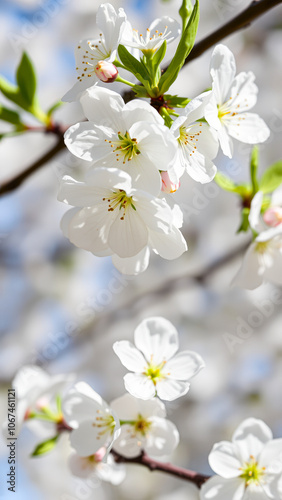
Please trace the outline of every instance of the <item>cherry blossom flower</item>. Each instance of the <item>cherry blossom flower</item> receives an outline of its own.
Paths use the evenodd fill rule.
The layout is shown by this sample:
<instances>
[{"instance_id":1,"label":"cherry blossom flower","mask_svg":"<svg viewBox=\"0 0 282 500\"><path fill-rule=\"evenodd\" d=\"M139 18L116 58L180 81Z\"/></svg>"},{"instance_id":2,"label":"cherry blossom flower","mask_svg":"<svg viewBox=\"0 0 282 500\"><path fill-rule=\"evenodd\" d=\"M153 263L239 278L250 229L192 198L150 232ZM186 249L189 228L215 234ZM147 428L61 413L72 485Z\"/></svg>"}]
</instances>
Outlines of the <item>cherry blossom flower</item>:
<instances>
[{"instance_id":1,"label":"cherry blossom flower","mask_svg":"<svg viewBox=\"0 0 282 500\"><path fill-rule=\"evenodd\" d=\"M179 179L185 171L196 181L203 183L211 182L217 171L216 167L212 161L216 156L218 152L218 142L217 133L207 124L200 120L204 115L205 108L210 98L210 92L201 95L189 102L184 109L180 111L180 116L172 123L171 130L175 136L178 142L178 154L173 169Z\"/></svg>"},{"instance_id":2,"label":"cherry blossom flower","mask_svg":"<svg viewBox=\"0 0 282 500\"><path fill-rule=\"evenodd\" d=\"M117 13L114 8L110 3L100 4L96 17L98 26L101 31L99 35L99 39L93 39L81 40L78 45L75 52L76 68L79 74L77 83L64 96L61 100L70 102L76 100L88 88L98 83L99 79L96 68L102 60L111 62L115 60L118 47L126 21L126 16L124 11L121 7Z\"/></svg>"},{"instance_id":3,"label":"cherry blossom flower","mask_svg":"<svg viewBox=\"0 0 282 500\"><path fill-rule=\"evenodd\" d=\"M173 224L174 213L164 200L156 198L145 192L132 188L132 179L126 172L116 169L100 167L87 172L85 182L78 182L67 176L63 178L58 199L79 208L67 212L61 224L64 233L76 246L86 249L98 256L113 255L113 264L118 266L118 259L135 259L140 257L140 253L146 254L149 245L164 258L176 258L185 251L187 247L184 239L180 232ZM130 261L127 268L130 268Z\"/></svg>"},{"instance_id":4,"label":"cherry blossom flower","mask_svg":"<svg viewBox=\"0 0 282 500\"><path fill-rule=\"evenodd\" d=\"M106 83L109 83L114 82L118 75L118 71L115 65L106 61L101 61L96 65L95 69L95 73L98 78L102 81Z\"/></svg>"},{"instance_id":5,"label":"cherry blossom flower","mask_svg":"<svg viewBox=\"0 0 282 500\"><path fill-rule=\"evenodd\" d=\"M102 447L110 448L113 442L118 436L120 432L119 420L108 405L89 385L84 382L79 382L71 389L67 393L62 400L62 410L66 423L73 429L70 435L70 441L72 446L81 457L88 457L95 454Z\"/></svg>"},{"instance_id":6,"label":"cherry blossom flower","mask_svg":"<svg viewBox=\"0 0 282 500\"><path fill-rule=\"evenodd\" d=\"M282 439L274 439L270 428L262 421L251 418L244 421L238 428L233 435L232 442L225 441L215 444L209 456L209 461L210 465L217 475L208 480L201 489L200 495L202 500L260 500L277 499L281 498L278 488L278 484L282 471L281 451L282 453Z\"/></svg>"},{"instance_id":7,"label":"cherry blossom flower","mask_svg":"<svg viewBox=\"0 0 282 500\"><path fill-rule=\"evenodd\" d=\"M73 475L85 479L93 476L93 475L104 481L109 482L115 485L120 484L124 479L126 474L125 467L120 464L116 464L113 457L107 454L107 448L102 447L93 455L86 457L81 457L75 452L70 455L68 462L69 467Z\"/></svg>"},{"instance_id":8,"label":"cherry blossom flower","mask_svg":"<svg viewBox=\"0 0 282 500\"><path fill-rule=\"evenodd\" d=\"M166 412L164 404L158 399L146 400L137 399L129 394L125 394L111 402L111 407L119 417L121 425L121 433L114 443L113 448L115 451L128 458L139 456L142 450L151 456L162 456L171 454L179 442L179 434L174 424L165 418Z\"/></svg>"},{"instance_id":9,"label":"cherry blossom flower","mask_svg":"<svg viewBox=\"0 0 282 500\"><path fill-rule=\"evenodd\" d=\"M137 187L157 196L161 189L161 181L159 170L166 170L172 166L177 150L177 142L171 132L164 124L163 120L156 110L146 102L139 100L135 100L125 104L121 96L115 92L99 87L95 87L86 91L80 100L85 114L89 121L76 124L69 128L65 134L65 144L74 155L91 163L91 167L102 166L119 168L130 173Z\"/></svg>"},{"instance_id":10,"label":"cherry blossom flower","mask_svg":"<svg viewBox=\"0 0 282 500\"><path fill-rule=\"evenodd\" d=\"M12 386L16 392L17 403L16 404L17 432L19 432L24 421L28 419L34 411L40 410L46 407L55 400L56 396L60 395L74 380L74 374L64 375L50 375L37 365L26 365L19 370L12 382Z\"/></svg>"},{"instance_id":11,"label":"cherry blossom flower","mask_svg":"<svg viewBox=\"0 0 282 500\"><path fill-rule=\"evenodd\" d=\"M188 392L190 385L188 381L198 373L204 366L204 361L198 354L192 351L183 351L177 354L178 346L178 333L174 326L167 320L161 317L152 317L141 322L134 332L135 347L130 341L119 341L114 343L113 348L122 363L126 368L134 373L127 373L124 378L125 388L132 396L146 400L152 398L156 395L165 400L173 400L184 395Z\"/></svg>"},{"instance_id":12,"label":"cherry blossom flower","mask_svg":"<svg viewBox=\"0 0 282 500\"><path fill-rule=\"evenodd\" d=\"M177 21L167 16L154 20L146 30L144 34L132 28L131 24L127 20L121 42L122 44L139 50L146 55L149 53L153 54L162 44L165 39L167 43L173 42L181 33L181 27Z\"/></svg>"},{"instance_id":13,"label":"cherry blossom flower","mask_svg":"<svg viewBox=\"0 0 282 500\"><path fill-rule=\"evenodd\" d=\"M255 232L259 232L245 254L242 265L233 281L234 285L243 287L249 289L254 289L261 285L265 280L278 284L282 284L282 277L281 273L282 265L282 218L280 218L280 213L282 202L282 191L280 187L273 193L269 207L261 216L261 210L263 198L263 192L258 192L252 200L249 218L250 226Z\"/></svg>"},{"instance_id":14,"label":"cherry blossom flower","mask_svg":"<svg viewBox=\"0 0 282 500\"><path fill-rule=\"evenodd\" d=\"M161 191L167 194L176 192L178 190L180 186L180 182L175 183L171 180L169 175L167 171L162 171L161 174L162 187Z\"/></svg>"},{"instance_id":15,"label":"cherry blossom flower","mask_svg":"<svg viewBox=\"0 0 282 500\"><path fill-rule=\"evenodd\" d=\"M231 51L225 46L221 44L216 46L213 52L211 61L212 91L212 95L210 100L205 109L205 117L210 126L217 130L220 144L224 154L231 158L233 153L232 137L244 143L253 144L262 143L268 139L270 132L264 121L258 115L253 113L249 113L249 110L256 104L258 89L254 82L256 76L251 72L241 72L236 77L236 66L235 59Z\"/></svg>"}]
</instances>

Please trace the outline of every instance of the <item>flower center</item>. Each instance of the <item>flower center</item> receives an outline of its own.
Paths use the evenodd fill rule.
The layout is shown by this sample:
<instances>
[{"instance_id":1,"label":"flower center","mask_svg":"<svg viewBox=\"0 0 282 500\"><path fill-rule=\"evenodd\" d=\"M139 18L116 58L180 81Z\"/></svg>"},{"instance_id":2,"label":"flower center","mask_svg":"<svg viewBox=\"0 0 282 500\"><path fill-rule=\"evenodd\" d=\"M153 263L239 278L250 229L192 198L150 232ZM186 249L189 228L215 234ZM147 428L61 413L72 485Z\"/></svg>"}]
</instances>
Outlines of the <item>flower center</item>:
<instances>
[{"instance_id":1,"label":"flower center","mask_svg":"<svg viewBox=\"0 0 282 500\"><path fill-rule=\"evenodd\" d=\"M237 115L238 113L230 109L230 103L227 101L226 103L217 106L218 108L218 117L220 121L223 121L227 119L225 118L229 119Z\"/></svg>"},{"instance_id":2,"label":"flower center","mask_svg":"<svg viewBox=\"0 0 282 500\"><path fill-rule=\"evenodd\" d=\"M113 434L116 423L113 416L109 413L105 412L104 413L100 410L97 410L97 415L94 422L92 424L93 428L94 427L102 428L98 434L97 439L99 439L104 435L107 433Z\"/></svg>"},{"instance_id":3,"label":"flower center","mask_svg":"<svg viewBox=\"0 0 282 500\"><path fill-rule=\"evenodd\" d=\"M195 131L193 134L193 125L188 128L187 129L184 125L179 128L179 132L180 134L178 138L178 142L183 149L188 149L190 153L190 157L196 151L197 147L196 142L198 142L199 138L199 137L202 132L201 130ZM197 126L202 127L202 123L198 123Z\"/></svg>"},{"instance_id":4,"label":"flower center","mask_svg":"<svg viewBox=\"0 0 282 500\"><path fill-rule=\"evenodd\" d=\"M138 419L135 421L134 426L135 432L140 433L144 436L146 435L150 428L152 423L144 418L143 418L141 414L138 414Z\"/></svg>"},{"instance_id":5,"label":"flower center","mask_svg":"<svg viewBox=\"0 0 282 500\"><path fill-rule=\"evenodd\" d=\"M275 227L281 224L282 222L282 207L272 207L264 213L263 218L264 222L268 225L272 227Z\"/></svg>"},{"instance_id":6,"label":"flower center","mask_svg":"<svg viewBox=\"0 0 282 500\"><path fill-rule=\"evenodd\" d=\"M260 254L264 254L266 251L268 247L269 242L267 241L263 242L257 242L255 247L255 251Z\"/></svg>"},{"instance_id":7,"label":"flower center","mask_svg":"<svg viewBox=\"0 0 282 500\"><path fill-rule=\"evenodd\" d=\"M98 43L94 44L88 41L89 50L85 50L84 54L81 58L81 67L76 67L76 69L79 73L78 80L81 81L85 78L93 76L95 73L95 68L99 61L107 59L112 53L108 52L104 44L104 40L102 32L100 33ZM80 44L77 48L83 50Z\"/></svg>"},{"instance_id":8,"label":"flower center","mask_svg":"<svg viewBox=\"0 0 282 500\"><path fill-rule=\"evenodd\" d=\"M155 365L151 362L148 364L146 369L144 373L147 377L151 379L155 386L157 382L162 379L166 377L165 376L162 372L162 370L166 363L165 359L164 361L159 364L160 365Z\"/></svg>"},{"instance_id":9,"label":"flower center","mask_svg":"<svg viewBox=\"0 0 282 500\"><path fill-rule=\"evenodd\" d=\"M131 161L134 157L140 154L138 147L136 138L131 138L128 132L126 130L125 134L118 132L118 141L112 141L105 139L105 142L108 142L113 150L116 156L116 160L118 161L122 159L124 165L126 161Z\"/></svg>"},{"instance_id":10,"label":"flower center","mask_svg":"<svg viewBox=\"0 0 282 500\"><path fill-rule=\"evenodd\" d=\"M108 204L108 212L113 212L113 211L118 208L120 212L121 210L121 215L120 219L123 220L125 216L126 212L130 207L136 211L136 207L134 205L132 200L132 196L130 197L127 196L126 192L122 190L118 190L117 192L114 192L107 198L104 197L102 200L107 202Z\"/></svg>"},{"instance_id":11,"label":"flower center","mask_svg":"<svg viewBox=\"0 0 282 500\"><path fill-rule=\"evenodd\" d=\"M168 30L168 26L165 26L164 31L160 33L157 29L152 33L149 28L147 28L145 37L141 32L139 35L138 30L133 29L133 38L135 42L144 47L144 48L139 47L143 54L147 56L153 55L160 45L160 42L166 39L172 32Z\"/></svg>"},{"instance_id":12,"label":"flower center","mask_svg":"<svg viewBox=\"0 0 282 500\"><path fill-rule=\"evenodd\" d=\"M246 487L250 485L250 484L254 484L258 485L262 477L265 473L265 467L259 467L258 464L253 456L250 456L251 461L250 462L245 464L245 467L240 469L242 473L240 477L245 480L246 486Z\"/></svg>"}]
</instances>

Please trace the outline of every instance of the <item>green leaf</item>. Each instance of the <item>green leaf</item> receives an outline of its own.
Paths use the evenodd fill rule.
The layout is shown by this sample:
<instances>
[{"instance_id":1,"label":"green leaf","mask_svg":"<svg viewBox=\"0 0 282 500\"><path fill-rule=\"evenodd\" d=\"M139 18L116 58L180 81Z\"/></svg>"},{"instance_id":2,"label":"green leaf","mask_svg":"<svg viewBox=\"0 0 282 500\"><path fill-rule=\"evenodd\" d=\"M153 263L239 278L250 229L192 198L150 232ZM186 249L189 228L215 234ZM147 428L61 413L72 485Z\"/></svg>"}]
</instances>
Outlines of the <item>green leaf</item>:
<instances>
[{"instance_id":1,"label":"green leaf","mask_svg":"<svg viewBox=\"0 0 282 500\"><path fill-rule=\"evenodd\" d=\"M278 161L267 169L262 176L259 182L259 190L260 190L264 193L270 193L274 191L282 182L282 161Z\"/></svg>"},{"instance_id":2,"label":"green leaf","mask_svg":"<svg viewBox=\"0 0 282 500\"><path fill-rule=\"evenodd\" d=\"M184 31L187 25L187 23L191 14L193 10L193 6L192 5L191 0L183 0L182 5L179 10L179 14L182 19L183 31Z\"/></svg>"},{"instance_id":3,"label":"green leaf","mask_svg":"<svg viewBox=\"0 0 282 500\"><path fill-rule=\"evenodd\" d=\"M16 72L16 78L20 92L27 105L31 107L33 106L35 97L36 89L36 76L34 68L32 63L27 54L24 52Z\"/></svg>"},{"instance_id":4,"label":"green leaf","mask_svg":"<svg viewBox=\"0 0 282 500\"><path fill-rule=\"evenodd\" d=\"M149 97L148 93L145 87L140 85L134 85L132 88L132 89L136 94L137 97Z\"/></svg>"},{"instance_id":5,"label":"green leaf","mask_svg":"<svg viewBox=\"0 0 282 500\"><path fill-rule=\"evenodd\" d=\"M165 39L164 41L160 47L155 53L153 57L151 58L152 66L155 70L159 67L166 53L167 43Z\"/></svg>"},{"instance_id":6,"label":"green leaf","mask_svg":"<svg viewBox=\"0 0 282 500\"><path fill-rule=\"evenodd\" d=\"M2 120L10 123L16 125L22 125L23 127L19 113L13 110L9 109L5 107L0 104L0 120Z\"/></svg>"},{"instance_id":7,"label":"green leaf","mask_svg":"<svg viewBox=\"0 0 282 500\"><path fill-rule=\"evenodd\" d=\"M251 178L253 191L253 195L255 195L259 189L258 179L257 177L258 167L259 155L259 151L257 146L254 146L252 152L251 156L250 169Z\"/></svg>"},{"instance_id":8,"label":"green leaf","mask_svg":"<svg viewBox=\"0 0 282 500\"><path fill-rule=\"evenodd\" d=\"M237 231L237 233L242 232L244 232L248 231L249 227L249 217L250 209L248 208L244 208L242 209L241 218L241 222L240 226Z\"/></svg>"},{"instance_id":9,"label":"green leaf","mask_svg":"<svg viewBox=\"0 0 282 500\"><path fill-rule=\"evenodd\" d=\"M217 172L217 173L214 179L215 181L223 190L231 192L238 194L244 198L249 195L250 190L249 186L240 185L236 185L232 180L220 172Z\"/></svg>"},{"instance_id":10,"label":"green leaf","mask_svg":"<svg viewBox=\"0 0 282 500\"><path fill-rule=\"evenodd\" d=\"M13 102L24 109L28 109L26 107L26 103L20 92L19 88L15 86L10 84L8 81L1 77L0 78L0 90L6 98Z\"/></svg>"},{"instance_id":11,"label":"green leaf","mask_svg":"<svg viewBox=\"0 0 282 500\"><path fill-rule=\"evenodd\" d=\"M132 73L137 77L139 76L140 81L143 83L144 80L148 81L149 76L144 65L133 56L130 53L123 45L119 45L118 48L118 53L121 61L125 68Z\"/></svg>"},{"instance_id":12,"label":"green leaf","mask_svg":"<svg viewBox=\"0 0 282 500\"><path fill-rule=\"evenodd\" d=\"M49 452L53 450L55 446L59 436L59 434L52 438L37 445L32 454L31 455L32 457L42 455Z\"/></svg>"},{"instance_id":13,"label":"green leaf","mask_svg":"<svg viewBox=\"0 0 282 500\"><path fill-rule=\"evenodd\" d=\"M199 20L199 2L200 1L196 0L193 10L186 27L182 35L175 54L166 71L162 76L159 83L160 95L164 94L170 87L177 77L179 72L188 56L194 45L195 40L197 32Z\"/></svg>"},{"instance_id":14,"label":"green leaf","mask_svg":"<svg viewBox=\"0 0 282 500\"><path fill-rule=\"evenodd\" d=\"M187 106L187 105L190 101L190 99L183 97L182 97L175 95L174 96L172 95L166 94L163 96L168 106L179 108L183 108Z\"/></svg>"}]
</instances>

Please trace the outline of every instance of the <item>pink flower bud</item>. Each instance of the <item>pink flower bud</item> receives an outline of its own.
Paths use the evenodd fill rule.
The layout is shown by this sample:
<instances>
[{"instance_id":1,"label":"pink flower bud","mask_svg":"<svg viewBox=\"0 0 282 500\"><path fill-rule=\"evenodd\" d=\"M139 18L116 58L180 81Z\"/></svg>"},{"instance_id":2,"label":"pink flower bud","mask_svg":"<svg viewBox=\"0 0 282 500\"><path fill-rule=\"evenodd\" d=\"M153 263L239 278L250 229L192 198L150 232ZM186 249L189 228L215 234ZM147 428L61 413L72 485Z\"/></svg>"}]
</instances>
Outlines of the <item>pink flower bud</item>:
<instances>
[{"instance_id":1,"label":"pink flower bud","mask_svg":"<svg viewBox=\"0 0 282 500\"><path fill-rule=\"evenodd\" d=\"M162 186L162 191L166 193L172 193L178 190L179 186L180 186L180 182L179 182L176 184L171 181L169 177L169 175L167 171L163 171L161 172Z\"/></svg>"},{"instance_id":2,"label":"pink flower bud","mask_svg":"<svg viewBox=\"0 0 282 500\"><path fill-rule=\"evenodd\" d=\"M103 447L99 449L94 455L95 462L101 462L106 454L107 449L104 447Z\"/></svg>"},{"instance_id":3,"label":"pink flower bud","mask_svg":"<svg viewBox=\"0 0 282 500\"><path fill-rule=\"evenodd\" d=\"M263 216L264 222L268 225L272 227L275 227L282 223L282 207L273 207L266 211Z\"/></svg>"},{"instance_id":4,"label":"pink flower bud","mask_svg":"<svg viewBox=\"0 0 282 500\"><path fill-rule=\"evenodd\" d=\"M116 79L118 75L118 71L115 65L112 63L105 61L101 60L103 61L99 61L95 68L95 73L98 78L102 81L107 83L111 83L112 82Z\"/></svg>"}]
</instances>

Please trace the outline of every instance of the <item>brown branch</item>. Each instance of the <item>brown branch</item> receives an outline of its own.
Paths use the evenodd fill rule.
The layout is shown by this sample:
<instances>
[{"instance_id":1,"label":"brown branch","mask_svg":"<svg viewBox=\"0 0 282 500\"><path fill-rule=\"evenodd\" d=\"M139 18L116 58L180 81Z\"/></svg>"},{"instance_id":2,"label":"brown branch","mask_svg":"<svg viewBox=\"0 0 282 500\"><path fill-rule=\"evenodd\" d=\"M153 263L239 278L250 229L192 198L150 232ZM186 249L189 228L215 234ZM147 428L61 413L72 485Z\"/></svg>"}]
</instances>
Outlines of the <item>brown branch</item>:
<instances>
[{"instance_id":1,"label":"brown branch","mask_svg":"<svg viewBox=\"0 0 282 500\"><path fill-rule=\"evenodd\" d=\"M141 465L147 467L151 471L160 471L166 473L193 483L199 488L211 477L206 475L205 475L176 466L175 466L170 463L165 463L154 460L149 457L143 452L140 456L132 458L128 458L124 457L115 451L111 450L112 455L117 463L134 464Z\"/></svg>"}]
</instances>

